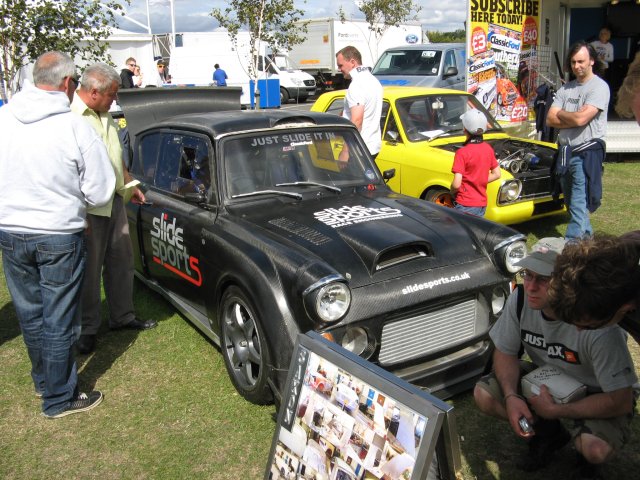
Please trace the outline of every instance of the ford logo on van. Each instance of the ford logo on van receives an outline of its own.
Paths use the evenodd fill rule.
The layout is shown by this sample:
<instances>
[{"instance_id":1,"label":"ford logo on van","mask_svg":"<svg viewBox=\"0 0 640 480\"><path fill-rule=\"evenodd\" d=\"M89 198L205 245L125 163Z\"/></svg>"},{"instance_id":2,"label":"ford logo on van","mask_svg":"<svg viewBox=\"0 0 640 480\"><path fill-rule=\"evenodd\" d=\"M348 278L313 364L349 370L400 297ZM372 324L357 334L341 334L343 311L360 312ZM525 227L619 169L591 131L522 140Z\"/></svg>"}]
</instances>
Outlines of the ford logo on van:
<instances>
[{"instance_id":1,"label":"ford logo on van","mask_svg":"<svg viewBox=\"0 0 640 480\"><path fill-rule=\"evenodd\" d=\"M409 44L417 44L419 39L418 40L418 36L415 34L408 34L405 39L408 45Z\"/></svg>"}]
</instances>

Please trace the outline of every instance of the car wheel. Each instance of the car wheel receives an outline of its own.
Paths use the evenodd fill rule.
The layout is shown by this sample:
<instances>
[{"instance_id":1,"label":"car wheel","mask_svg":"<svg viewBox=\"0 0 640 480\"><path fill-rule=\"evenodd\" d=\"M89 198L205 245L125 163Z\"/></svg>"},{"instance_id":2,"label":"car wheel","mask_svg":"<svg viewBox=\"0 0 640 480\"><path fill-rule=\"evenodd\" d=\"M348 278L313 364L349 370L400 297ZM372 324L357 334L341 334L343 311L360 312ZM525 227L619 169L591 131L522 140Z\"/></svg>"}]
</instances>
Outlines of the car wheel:
<instances>
[{"instance_id":1,"label":"car wheel","mask_svg":"<svg viewBox=\"0 0 640 480\"><path fill-rule=\"evenodd\" d=\"M453 200L449 191L442 188L435 188L430 190L429 190L423 195L423 199L446 207L453 208Z\"/></svg>"},{"instance_id":2,"label":"car wheel","mask_svg":"<svg viewBox=\"0 0 640 480\"><path fill-rule=\"evenodd\" d=\"M281 104L286 104L289 102L289 98L290 98L287 90L283 88L280 88L280 100Z\"/></svg>"},{"instance_id":3,"label":"car wheel","mask_svg":"<svg viewBox=\"0 0 640 480\"><path fill-rule=\"evenodd\" d=\"M221 349L226 368L237 391L247 400L255 404L268 404L274 399L267 381L270 358L266 340L254 307L242 290L234 286L226 290L220 303L220 313Z\"/></svg>"},{"instance_id":4,"label":"car wheel","mask_svg":"<svg viewBox=\"0 0 640 480\"><path fill-rule=\"evenodd\" d=\"M502 94L499 94L497 99L498 103L498 105L502 106L504 103L503 99Z\"/></svg>"}]
</instances>

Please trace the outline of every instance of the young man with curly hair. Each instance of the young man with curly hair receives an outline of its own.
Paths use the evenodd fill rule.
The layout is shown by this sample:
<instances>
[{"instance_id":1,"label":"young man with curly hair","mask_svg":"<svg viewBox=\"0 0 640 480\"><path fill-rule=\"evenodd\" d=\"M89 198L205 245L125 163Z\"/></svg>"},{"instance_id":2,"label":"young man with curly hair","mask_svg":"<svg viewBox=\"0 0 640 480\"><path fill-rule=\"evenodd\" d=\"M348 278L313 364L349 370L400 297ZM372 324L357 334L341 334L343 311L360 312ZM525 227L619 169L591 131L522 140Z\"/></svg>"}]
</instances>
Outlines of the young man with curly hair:
<instances>
[{"instance_id":1,"label":"young man with curly hair","mask_svg":"<svg viewBox=\"0 0 640 480\"><path fill-rule=\"evenodd\" d=\"M581 329L596 329L619 323L627 331L640 343L640 252L640 229L626 234L620 237L598 234L591 238L567 245L556 261L556 265L550 279L548 293L550 306L565 322L570 323Z\"/></svg>"}]
</instances>

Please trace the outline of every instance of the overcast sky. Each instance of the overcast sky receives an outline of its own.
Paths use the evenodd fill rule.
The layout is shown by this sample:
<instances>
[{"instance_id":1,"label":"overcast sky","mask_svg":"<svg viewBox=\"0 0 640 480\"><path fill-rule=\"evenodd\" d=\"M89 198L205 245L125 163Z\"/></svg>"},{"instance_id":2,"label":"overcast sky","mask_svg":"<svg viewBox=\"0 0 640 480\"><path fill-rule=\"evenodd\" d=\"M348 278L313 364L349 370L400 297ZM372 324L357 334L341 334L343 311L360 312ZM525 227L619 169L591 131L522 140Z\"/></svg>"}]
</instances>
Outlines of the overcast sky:
<instances>
[{"instance_id":1,"label":"overcast sky","mask_svg":"<svg viewBox=\"0 0 640 480\"><path fill-rule=\"evenodd\" d=\"M418 16L424 30L452 31L463 28L466 15L466 1L454 0L416 0L423 7ZM221 0L174 0L176 33L190 31L209 31L217 28L217 23L209 14L214 7L225 8L228 2ZM341 5L348 18L364 19L353 1L339 0L309 0L305 2L295 0L296 6L305 12L305 18L336 17ZM149 0L149 6L151 21L151 28L153 33L164 33L171 32L170 0ZM128 16L147 26L147 9L145 0L131 0L131 5L126 8ZM127 30L141 32L147 30L125 19L119 20L120 28Z\"/></svg>"}]
</instances>

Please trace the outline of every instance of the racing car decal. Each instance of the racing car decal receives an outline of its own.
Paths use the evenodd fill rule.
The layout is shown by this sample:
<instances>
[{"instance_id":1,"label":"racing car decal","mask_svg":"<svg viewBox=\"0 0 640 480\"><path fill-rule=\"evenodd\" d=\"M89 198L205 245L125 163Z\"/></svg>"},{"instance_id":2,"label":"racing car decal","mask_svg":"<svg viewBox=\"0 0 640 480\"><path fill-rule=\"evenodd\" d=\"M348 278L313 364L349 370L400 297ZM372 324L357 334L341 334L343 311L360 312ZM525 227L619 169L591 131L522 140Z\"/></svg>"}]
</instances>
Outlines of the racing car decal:
<instances>
[{"instance_id":1,"label":"racing car decal","mask_svg":"<svg viewBox=\"0 0 640 480\"><path fill-rule=\"evenodd\" d=\"M177 220L175 217L171 223L168 222L168 214L162 213L160 217L154 217L152 221L153 229L149 232L153 238L151 238L153 261L161 265L168 270L195 285L199 287L202 285L202 276L198 265L199 259L189 255L186 248L183 244L183 229L176 226Z\"/></svg>"},{"instance_id":2,"label":"racing car decal","mask_svg":"<svg viewBox=\"0 0 640 480\"><path fill-rule=\"evenodd\" d=\"M405 295L423 290L431 290L435 286L466 280L471 278L469 273L465 272L458 275L454 275L450 277L442 277L438 279L406 286L402 290L402 294Z\"/></svg>"},{"instance_id":3,"label":"racing car decal","mask_svg":"<svg viewBox=\"0 0 640 480\"><path fill-rule=\"evenodd\" d=\"M314 213L315 218L320 221L333 228L338 228L359 223L399 217L403 216L401 210L388 207L376 208L372 208L361 206L344 206L338 209L330 208Z\"/></svg>"}]
</instances>

